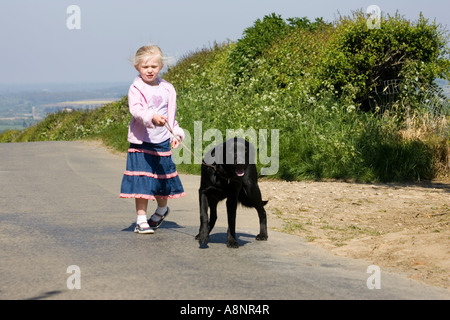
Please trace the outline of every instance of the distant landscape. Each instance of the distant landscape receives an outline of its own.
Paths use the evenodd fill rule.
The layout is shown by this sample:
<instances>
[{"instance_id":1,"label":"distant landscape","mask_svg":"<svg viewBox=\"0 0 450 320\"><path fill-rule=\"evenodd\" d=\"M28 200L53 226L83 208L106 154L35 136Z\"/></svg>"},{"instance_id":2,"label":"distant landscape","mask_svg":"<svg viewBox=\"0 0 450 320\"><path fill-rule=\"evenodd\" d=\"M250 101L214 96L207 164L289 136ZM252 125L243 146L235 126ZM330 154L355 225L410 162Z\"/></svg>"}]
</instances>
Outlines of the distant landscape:
<instances>
[{"instance_id":1,"label":"distant landscape","mask_svg":"<svg viewBox=\"0 0 450 320\"><path fill-rule=\"evenodd\" d=\"M93 109L108 103L118 100L128 93L129 83L96 83L92 84L39 84L17 85L0 85L0 132L11 129L24 129L36 123L44 118L49 114L61 110Z\"/></svg>"}]
</instances>

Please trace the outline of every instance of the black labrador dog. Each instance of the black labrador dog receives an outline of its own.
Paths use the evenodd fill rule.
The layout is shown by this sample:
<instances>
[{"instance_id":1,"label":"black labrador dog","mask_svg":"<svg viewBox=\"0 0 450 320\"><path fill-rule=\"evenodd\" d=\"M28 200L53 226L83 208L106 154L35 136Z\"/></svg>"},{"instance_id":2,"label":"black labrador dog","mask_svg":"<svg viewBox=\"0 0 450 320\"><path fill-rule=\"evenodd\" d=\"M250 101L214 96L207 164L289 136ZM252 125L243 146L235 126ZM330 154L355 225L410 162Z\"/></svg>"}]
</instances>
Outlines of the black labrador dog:
<instances>
[{"instance_id":1,"label":"black labrador dog","mask_svg":"<svg viewBox=\"0 0 450 320\"><path fill-rule=\"evenodd\" d=\"M247 207L256 208L259 217L260 227L260 233L256 236L256 240L267 240L268 236L267 231L267 220L264 206L268 201L262 201L261 194L258 184L258 177L255 162L255 151L254 146L244 139L240 138L232 138L210 150L204 157L201 169L201 184L199 190L200 218L200 226L199 233L196 237L201 246L206 246L209 240L209 235L215 224L217 217L217 204L222 200L227 199L226 204L228 219L227 247L234 248L238 248L239 244L236 240L235 230L236 220L236 213L238 202ZM210 216L208 222L208 206L210 210Z\"/></svg>"}]
</instances>

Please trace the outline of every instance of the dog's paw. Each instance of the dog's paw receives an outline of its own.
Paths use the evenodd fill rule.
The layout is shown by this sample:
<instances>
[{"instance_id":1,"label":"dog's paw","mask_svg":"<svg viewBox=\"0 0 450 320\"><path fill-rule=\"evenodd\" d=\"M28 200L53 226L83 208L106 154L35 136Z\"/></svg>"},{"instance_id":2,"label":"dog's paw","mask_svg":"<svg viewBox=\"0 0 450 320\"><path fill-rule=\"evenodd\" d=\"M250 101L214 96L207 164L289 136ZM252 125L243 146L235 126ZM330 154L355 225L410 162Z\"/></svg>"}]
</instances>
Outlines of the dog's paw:
<instances>
[{"instance_id":1,"label":"dog's paw","mask_svg":"<svg viewBox=\"0 0 450 320\"><path fill-rule=\"evenodd\" d=\"M256 236L256 240L261 241L266 241L268 238L268 236L263 234L259 234Z\"/></svg>"},{"instance_id":2,"label":"dog's paw","mask_svg":"<svg viewBox=\"0 0 450 320\"><path fill-rule=\"evenodd\" d=\"M202 235L201 233L199 234L194 238L199 241L199 244L204 246L205 245L209 242L209 236L208 234L204 235Z\"/></svg>"},{"instance_id":3,"label":"dog's paw","mask_svg":"<svg viewBox=\"0 0 450 320\"><path fill-rule=\"evenodd\" d=\"M238 242L234 239L231 239L227 240L227 247L230 248L239 248L239 246Z\"/></svg>"}]
</instances>

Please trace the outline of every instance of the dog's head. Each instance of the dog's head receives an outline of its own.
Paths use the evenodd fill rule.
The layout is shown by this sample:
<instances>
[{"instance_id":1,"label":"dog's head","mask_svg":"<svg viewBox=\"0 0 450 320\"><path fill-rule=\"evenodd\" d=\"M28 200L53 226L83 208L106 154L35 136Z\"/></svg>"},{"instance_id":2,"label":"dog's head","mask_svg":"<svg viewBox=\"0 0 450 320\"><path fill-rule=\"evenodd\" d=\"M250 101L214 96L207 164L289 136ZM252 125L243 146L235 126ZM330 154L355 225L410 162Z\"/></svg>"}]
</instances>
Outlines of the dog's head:
<instances>
[{"instance_id":1,"label":"dog's head","mask_svg":"<svg viewBox=\"0 0 450 320\"><path fill-rule=\"evenodd\" d=\"M204 159L205 163L215 165L217 170L223 175L229 178L246 176L245 175L247 167L251 164L255 164L255 154L253 145L244 139L240 138L232 138L214 148L209 152L207 154Z\"/></svg>"}]
</instances>

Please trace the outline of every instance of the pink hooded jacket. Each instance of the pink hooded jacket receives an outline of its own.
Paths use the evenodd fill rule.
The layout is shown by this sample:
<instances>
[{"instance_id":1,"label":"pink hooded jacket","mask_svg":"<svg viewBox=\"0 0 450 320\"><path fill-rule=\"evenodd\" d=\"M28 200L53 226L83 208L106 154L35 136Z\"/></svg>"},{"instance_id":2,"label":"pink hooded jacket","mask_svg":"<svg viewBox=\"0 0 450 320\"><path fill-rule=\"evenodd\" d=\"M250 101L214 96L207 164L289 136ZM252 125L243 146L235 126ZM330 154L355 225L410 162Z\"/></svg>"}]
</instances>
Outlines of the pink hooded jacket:
<instances>
[{"instance_id":1,"label":"pink hooded jacket","mask_svg":"<svg viewBox=\"0 0 450 320\"><path fill-rule=\"evenodd\" d=\"M152 121L155 111L148 107L147 101L149 97L145 97L143 88L147 85L142 79L141 77L137 77L130 87L128 94L128 103L130 112L133 116L128 129L128 142L136 144L141 144L145 141L148 141L149 134L146 128L156 128ZM160 85L168 91L168 123L172 129L174 134L183 140L185 136L183 129L179 127L176 117L177 106L176 105L176 91L172 84L162 79L158 79Z\"/></svg>"}]
</instances>

